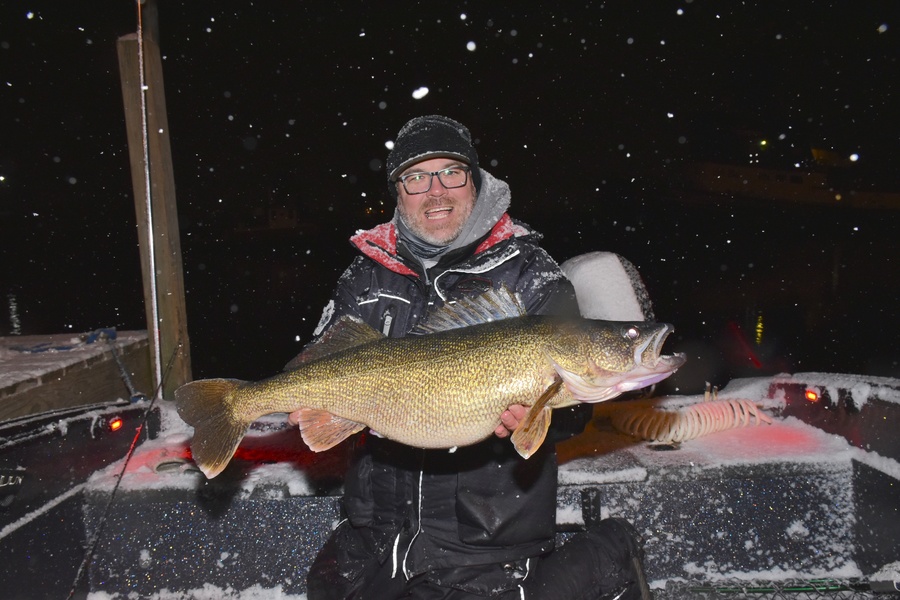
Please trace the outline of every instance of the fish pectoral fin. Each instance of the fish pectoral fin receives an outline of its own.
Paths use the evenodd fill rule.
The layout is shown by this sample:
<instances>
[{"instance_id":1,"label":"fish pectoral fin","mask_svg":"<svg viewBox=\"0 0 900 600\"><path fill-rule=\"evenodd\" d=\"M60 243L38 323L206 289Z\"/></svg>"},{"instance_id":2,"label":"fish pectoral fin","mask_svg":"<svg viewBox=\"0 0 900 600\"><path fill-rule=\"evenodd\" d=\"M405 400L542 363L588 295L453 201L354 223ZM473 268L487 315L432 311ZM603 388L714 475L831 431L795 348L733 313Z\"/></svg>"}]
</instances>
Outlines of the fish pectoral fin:
<instances>
[{"instance_id":1,"label":"fish pectoral fin","mask_svg":"<svg viewBox=\"0 0 900 600\"><path fill-rule=\"evenodd\" d=\"M512 434L512 441L517 451L523 458L528 459L532 454L538 450L544 441L551 422L552 409L548 407L544 407L536 410L535 407L531 407L523 422Z\"/></svg>"},{"instance_id":2,"label":"fish pectoral fin","mask_svg":"<svg viewBox=\"0 0 900 600\"><path fill-rule=\"evenodd\" d=\"M330 449L352 435L363 429L365 425L333 414L324 410L301 408L299 412L298 424L302 438L309 448L317 453Z\"/></svg>"},{"instance_id":3,"label":"fish pectoral fin","mask_svg":"<svg viewBox=\"0 0 900 600\"><path fill-rule=\"evenodd\" d=\"M522 421L512 435L511 439L517 451L523 458L527 459L540 448L545 439L551 423L552 409L546 406L547 402L558 392L562 383L562 379L556 379L543 393L539 399L532 405Z\"/></svg>"}]
</instances>

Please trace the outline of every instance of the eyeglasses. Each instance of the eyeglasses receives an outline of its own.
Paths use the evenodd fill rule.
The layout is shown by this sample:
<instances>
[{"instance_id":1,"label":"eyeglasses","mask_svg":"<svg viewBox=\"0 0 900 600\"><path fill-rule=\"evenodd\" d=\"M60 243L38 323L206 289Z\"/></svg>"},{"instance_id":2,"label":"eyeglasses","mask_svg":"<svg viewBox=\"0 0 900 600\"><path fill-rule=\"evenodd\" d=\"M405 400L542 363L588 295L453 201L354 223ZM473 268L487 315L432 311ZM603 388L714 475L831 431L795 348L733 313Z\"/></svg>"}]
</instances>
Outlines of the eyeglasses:
<instances>
[{"instance_id":1,"label":"eyeglasses","mask_svg":"<svg viewBox=\"0 0 900 600\"><path fill-rule=\"evenodd\" d=\"M415 172L404 175L398 178L402 184L407 194L412 195L426 193L431 189L433 182L433 177L437 175L441 183L445 188L450 189L463 187L467 184L470 167L460 165L445 168L441 170L433 172Z\"/></svg>"}]
</instances>

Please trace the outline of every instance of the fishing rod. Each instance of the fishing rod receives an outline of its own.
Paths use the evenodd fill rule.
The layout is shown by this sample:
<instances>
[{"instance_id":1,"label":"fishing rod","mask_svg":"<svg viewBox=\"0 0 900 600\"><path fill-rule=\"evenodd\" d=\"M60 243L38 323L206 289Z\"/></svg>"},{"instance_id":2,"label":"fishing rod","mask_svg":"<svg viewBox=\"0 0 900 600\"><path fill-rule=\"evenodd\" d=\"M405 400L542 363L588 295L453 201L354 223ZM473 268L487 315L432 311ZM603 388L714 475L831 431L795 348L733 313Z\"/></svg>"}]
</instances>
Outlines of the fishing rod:
<instances>
[{"instance_id":1,"label":"fishing rod","mask_svg":"<svg viewBox=\"0 0 900 600\"><path fill-rule=\"evenodd\" d=\"M175 361L180 343L174 349L161 378L158 386L150 400L138 426L120 470L116 477L115 483L100 518L93 536L88 545L66 600L72 600L77 588L91 561L102 534L112 506L124 475L146 425L148 419L157 399L161 394L161 390Z\"/></svg>"},{"instance_id":2,"label":"fishing rod","mask_svg":"<svg viewBox=\"0 0 900 600\"><path fill-rule=\"evenodd\" d=\"M147 89L144 56L143 16L141 6L144 0L136 0L137 8L137 28L139 76L141 108L141 124L144 189L147 224L146 232L147 254L149 270L150 296L151 321L148 326L154 341L154 371L158 381L162 381L162 360L161 335L159 327L160 311L158 295L156 256L154 233L154 222L150 165L149 132L147 98Z\"/></svg>"}]
</instances>

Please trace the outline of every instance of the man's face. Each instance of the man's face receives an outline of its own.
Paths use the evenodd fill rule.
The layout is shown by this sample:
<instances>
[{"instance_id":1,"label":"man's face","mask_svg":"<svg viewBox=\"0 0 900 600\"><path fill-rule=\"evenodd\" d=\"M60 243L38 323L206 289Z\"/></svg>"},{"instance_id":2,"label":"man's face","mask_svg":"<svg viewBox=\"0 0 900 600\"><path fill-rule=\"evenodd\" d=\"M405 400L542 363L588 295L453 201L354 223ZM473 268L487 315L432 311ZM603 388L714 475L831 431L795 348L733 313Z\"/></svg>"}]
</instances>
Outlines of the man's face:
<instances>
[{"instance_id":1,"label":"man's face","mask_svg":"<svg viewBox=\"0 0 900 600\"><path fill-rule=\"evenodd\" d=\"M419 238L433 245L447 245L459 236L474 207L476 193L470 172L466 185L458 188L446 189L437 176L433 177L431 188L425 193L411 195L406 192L402 184L398 180L398 211L405 225ZM417 163L404 170L399 176L417 172L432 172L455 166L466 165L458 160L447 158L434 158Z\"/></svg>"}]
</instances>

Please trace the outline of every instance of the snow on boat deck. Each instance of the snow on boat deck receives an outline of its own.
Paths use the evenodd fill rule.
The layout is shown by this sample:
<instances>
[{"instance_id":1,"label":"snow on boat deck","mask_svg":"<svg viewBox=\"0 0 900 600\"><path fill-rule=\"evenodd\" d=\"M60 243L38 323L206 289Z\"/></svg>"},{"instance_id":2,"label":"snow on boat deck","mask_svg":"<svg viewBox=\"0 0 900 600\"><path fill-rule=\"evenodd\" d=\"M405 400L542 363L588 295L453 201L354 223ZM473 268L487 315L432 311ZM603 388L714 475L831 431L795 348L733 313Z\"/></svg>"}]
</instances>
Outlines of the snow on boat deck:
<instances>
[{"instance_id":1,"label":"snow on boat deck","mask_svg":"<svg viewBox=\"0 0 900 600\"><path fill-rule=\"evenodd\" d=\"M610 402L595 407L595 419L583 434L558 446L561 460L558 514L561 542L593 519L620 515L634 522L646 540L648 576L657 590L674 581L788 580L799 577L864 577L886 564L884 551L865 553L866 506L860 506L867 486L886 480L890 486L900 479L900 462L850 444L842 435L828 433L784 412L786 404L781 385L815 386L836 400L841 391L853 386L860 398L897 405L897 380L808 374L736 381L720 392L719 399L748 398L774 416L773 423L724 431L681 443L676 450L663 450L612 429L606 414L625 405ZM269 589L287 595L305 592L305 569L337 520L340 477L347 465L350 443L321 454L310 453L294 430L284 427L284 415L270 415L257 423L242 444L231 467L210 482L190 463L190 429L178 419L169 403L163 403L163 434L139 447L121 480L119 507L110 512L110 525L120 536L101 546L92 577L113 589L139 590L148 576L171 589ZM111 465L87 482L88 521L101 509L122 465ZM168 547L190 546L192 571L175 571L165 557ZM659 402L680 405L699 401L703 397L671 397ZM260 545L262 530L291 531L289 536L276 535ZM266 564L266 581L256 578L259 565ZM156 522L153 532L135 524ZM206 579L197 580L198 572L210 573Z\"/></svg>"},{"instance_id":2,"label":"snow on boat deck","mask_svg":"<svg viewBox=\"0 0 900 600\"><path fill-rule=\"evenodd\" d=\"M113 350L119 353L136 387L144 393L150 394L149 345L146 331L113 332L115 339L108 339L97 334L64 334L0 337L0 420L61 408L112 401L129 398L129 391L123 381L120 370L112 354Z\"/></svg>"}]
</instances>

